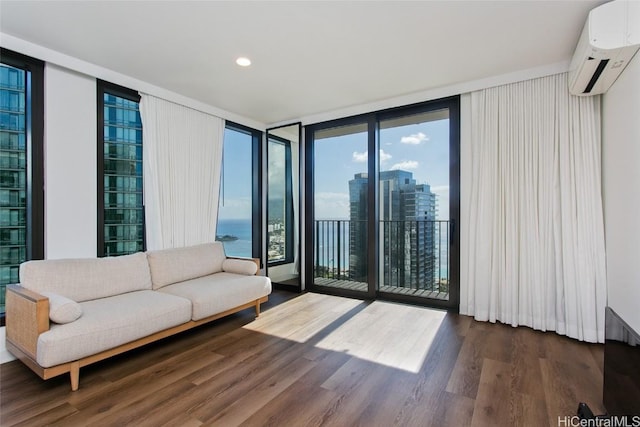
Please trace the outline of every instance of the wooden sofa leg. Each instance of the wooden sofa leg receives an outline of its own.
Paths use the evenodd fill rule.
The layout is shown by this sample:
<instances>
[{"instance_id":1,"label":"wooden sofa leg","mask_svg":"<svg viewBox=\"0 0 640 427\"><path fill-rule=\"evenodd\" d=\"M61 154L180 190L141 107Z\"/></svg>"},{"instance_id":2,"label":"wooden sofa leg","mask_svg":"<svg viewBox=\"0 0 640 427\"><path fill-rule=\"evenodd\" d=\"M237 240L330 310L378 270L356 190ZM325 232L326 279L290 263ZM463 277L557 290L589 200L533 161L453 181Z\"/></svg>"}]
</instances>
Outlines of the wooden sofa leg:
<instances>
[{"instance_id":1,"label":"wooden sofa leg","mask_svg":"<svg viewBox=\"0 0 640 427\"><path fill-rule=\"evenodd\" d=\"M70 373L71 387L72 392L73 391L77 391L79 387L79 372L80 368L78 362L76 362L71 365Z\"/></svg>"},{"instance_id":2,"label":"wooden sofa leg","mask_svg":"<svg viewBox=\"0 0 640 427\"><path fill-rule=\"evenodd\" d=\"M260 313L260 302L258 299L256 302L255 312L256 310L256 317L259 317Z\"/></svg>"}]
</instances>

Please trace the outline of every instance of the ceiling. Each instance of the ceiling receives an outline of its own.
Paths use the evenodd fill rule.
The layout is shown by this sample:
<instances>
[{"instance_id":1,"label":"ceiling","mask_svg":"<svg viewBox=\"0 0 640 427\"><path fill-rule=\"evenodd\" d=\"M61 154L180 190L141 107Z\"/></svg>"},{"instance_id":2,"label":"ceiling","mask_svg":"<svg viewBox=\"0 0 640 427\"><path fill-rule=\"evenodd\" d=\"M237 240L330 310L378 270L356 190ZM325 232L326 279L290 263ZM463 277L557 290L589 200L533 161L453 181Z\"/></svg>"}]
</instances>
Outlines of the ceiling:
<instances>
[{"instance_id":1,"label":"ceiling","mask_svg":"<svg viewBox=\"0 0 640 427\"><path fill-rule=\"evenodd\" d=\"M19 38L121 73L265 124L276 123L437 88L560 62L570 59L589 10L604 1L490 1L276 2L150 1L128 2L91 1L2 1L0 5L0 31ZM253 63L249 68L239 68L234 61L241 54L250 57Z\"/></svg>"}]
</instances>

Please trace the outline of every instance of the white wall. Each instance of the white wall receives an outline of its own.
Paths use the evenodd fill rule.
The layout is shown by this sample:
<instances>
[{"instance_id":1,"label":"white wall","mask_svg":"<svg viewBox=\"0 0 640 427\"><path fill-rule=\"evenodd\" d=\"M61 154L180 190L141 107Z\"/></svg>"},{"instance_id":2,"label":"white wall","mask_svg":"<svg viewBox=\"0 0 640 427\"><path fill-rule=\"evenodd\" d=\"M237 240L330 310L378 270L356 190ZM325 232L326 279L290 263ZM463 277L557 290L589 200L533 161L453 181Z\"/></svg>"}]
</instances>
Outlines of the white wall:
<instances>
[{"instance_id":1,"label":"white wall","mask_svg":"<svg viewBox=\"0 0 640 427\"><path fill-rule=\"evenodd\" d=\"M51 64L47 64L45 70L45 255L46 259L81 257L95 257L97 253L97 173L96 166L97 152L96 79Z\"/></svg>"},{"instance_id":2,"label":"white wall","mask_svg":"<svg viewBox=\"0 0 640 427\"><path fill-rule=\"evenodd\" d=\"M635 331L640 331L640 153L640 54L636 54L629 65L603 98L603 161L602 165L604 209L607 261L608 305L622 317Z\"/></svg>"},{"instance_id":3,"label":"white wall","mask_svg":"<svg viewBox=\"0 0 640 427\"><path fill-rule=\"evenodd\" d=\"M77 257L95 257L97 253L97 171L96 167L97 151L97 128L96 79L50 64L46 64L44 77L45 95L44 113L45 117L44 133L45 193L45 259ZM5 349L4 326L0 330L0 363L13 360L13 356Z\"/></svg>"}]
</instances>

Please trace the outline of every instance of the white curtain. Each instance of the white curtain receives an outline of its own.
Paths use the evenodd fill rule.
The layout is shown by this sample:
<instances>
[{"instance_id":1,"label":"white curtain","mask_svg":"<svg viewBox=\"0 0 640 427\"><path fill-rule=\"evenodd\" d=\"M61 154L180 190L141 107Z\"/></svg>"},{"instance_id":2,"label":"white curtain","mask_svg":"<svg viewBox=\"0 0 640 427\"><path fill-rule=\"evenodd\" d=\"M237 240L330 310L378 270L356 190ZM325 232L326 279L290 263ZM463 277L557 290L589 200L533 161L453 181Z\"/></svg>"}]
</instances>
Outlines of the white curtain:
<instances>
[{"instance_id":1,"label":"white curtain","mask_svg":"<svg viewBox=\"0 0 640 427\"><path fill-rule=\"evenodd\" d=\"M143 162L145 210L147 249L152 250L179 247L214 241L216 232L224 126L222 119L149 95L141 94L140 110L143 126Z\"/></svg>"},{"instance_id":2,"label":"white curtain","mask_svg":"<svg viewBox=\"0 0 640 427\"><path fill-rule=\"evenodd\" d=\"M598 96L578 97L569 95L566 73L474 92L470 101L470 143L462 186L466 186L466 198L462 200L461 289L460 313L474 316L478 320L528 326L538 330L551 331L588 342L603 342L606 295L605 257L601 189L600 100Z\"/></svg>"}]
</instances>

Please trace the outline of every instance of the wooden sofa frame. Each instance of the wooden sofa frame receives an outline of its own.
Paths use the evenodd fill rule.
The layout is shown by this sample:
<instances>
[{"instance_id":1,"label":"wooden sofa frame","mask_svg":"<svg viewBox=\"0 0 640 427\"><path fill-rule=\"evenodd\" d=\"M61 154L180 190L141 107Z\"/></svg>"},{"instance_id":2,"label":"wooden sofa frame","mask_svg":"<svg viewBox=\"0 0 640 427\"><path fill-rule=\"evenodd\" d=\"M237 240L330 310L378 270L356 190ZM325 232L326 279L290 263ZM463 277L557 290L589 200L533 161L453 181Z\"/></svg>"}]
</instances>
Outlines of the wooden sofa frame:
<instances>
[{"instance_id":1,"label":"wooden sofa frame","mask_svg":"<svg viewBox=\"0 0 640 427\"><path fill-rule=\"evenodd\" d=\"M268 296L257 299L225 311L197 321L191 320L183 324L164 330L81 359L47 368L43 368L36 361L37 342L40 334L49 330L50 325L49 314L49 301L47 297L17 285L6 285L6 307L11 309L6 312L6 340L7 350L44 380L69 372L72 391L77 391L79 386L79 374L80 368L156 341L254 306L256 317L260 316L260 304L268 301Z\"/></svg>"}]
</instances>

